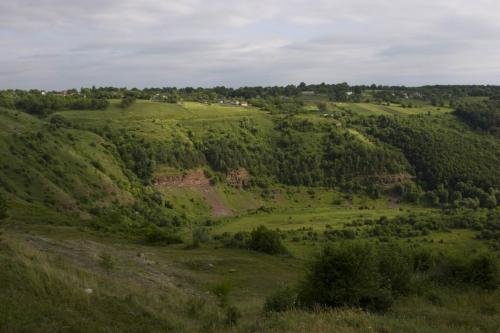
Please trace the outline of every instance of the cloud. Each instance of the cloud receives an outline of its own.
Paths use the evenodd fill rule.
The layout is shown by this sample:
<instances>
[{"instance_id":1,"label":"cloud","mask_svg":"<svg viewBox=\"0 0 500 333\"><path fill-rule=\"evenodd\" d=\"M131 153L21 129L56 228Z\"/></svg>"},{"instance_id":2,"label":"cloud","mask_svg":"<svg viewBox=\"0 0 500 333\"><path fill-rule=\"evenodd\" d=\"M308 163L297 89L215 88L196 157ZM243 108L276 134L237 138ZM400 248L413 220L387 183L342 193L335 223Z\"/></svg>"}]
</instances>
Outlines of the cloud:
<instances>
[{"instance_id":1,"label":"cloud","mask_svg":"<svg viewBox=\"0 0 500 333\"><path fill-rule=\"evenodd\" d=\"M500 64L496 56L500 53L500 2L493 0L423 0L419 1L359 0L344 1L336 0L232 0L142 0L77 0L69 2L62 0L20 0L0 2L0 88L33 88L56 89L94 85L140 86L211 86L223 84L232 86L288 84L302 82L334 82L398 84L412 85L446 83L500 83Z\"/></svg>"}]
</instances>

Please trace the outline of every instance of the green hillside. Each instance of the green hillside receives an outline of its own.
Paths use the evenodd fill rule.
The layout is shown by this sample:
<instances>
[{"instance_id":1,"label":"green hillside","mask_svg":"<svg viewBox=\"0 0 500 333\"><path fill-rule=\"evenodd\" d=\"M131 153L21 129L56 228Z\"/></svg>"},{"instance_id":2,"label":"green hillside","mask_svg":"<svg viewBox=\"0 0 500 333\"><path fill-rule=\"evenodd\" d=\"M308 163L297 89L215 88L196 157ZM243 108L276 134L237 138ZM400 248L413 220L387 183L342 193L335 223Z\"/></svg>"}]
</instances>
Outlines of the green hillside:
<instances>
[{"instance_id":1,"label":"green hillside","mask_svg":"<svg viewBox=\"0 0 500 333\"><path fill-rule=\"evenodd\" d=\"M101 92L93 97L45 97L38 93L0 93L0 224L0 285L6 286L0 293L0 332L304 332L472 332L494 332L500 324L500 167L500 144L495 125L486 126L485 118L497 119L494 104L480 107L465 104L455 113L444 92L422 89L423 99L411 98L412 90L387 93L369 90L350 98L333 98L336 88L314 96L261 91L219 92L219 99L185 91L165 97L170 103L156 100L152 92ZM335 266L340 262L361 264L357 266ZM250 100L250 106L240 106L242 100Z\"/></svg>"}]
</instances>

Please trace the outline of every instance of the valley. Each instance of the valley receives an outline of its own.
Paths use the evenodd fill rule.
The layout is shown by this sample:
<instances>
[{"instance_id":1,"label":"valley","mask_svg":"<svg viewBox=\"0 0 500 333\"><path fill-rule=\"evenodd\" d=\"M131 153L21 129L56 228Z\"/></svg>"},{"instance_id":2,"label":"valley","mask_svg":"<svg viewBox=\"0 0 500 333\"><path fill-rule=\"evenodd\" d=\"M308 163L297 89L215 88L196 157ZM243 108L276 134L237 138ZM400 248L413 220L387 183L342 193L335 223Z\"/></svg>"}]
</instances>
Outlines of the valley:
<instances>
[{"instance_id":1,"label":"valley","mask_svg":"<svg viewBox=\"0 0 500 333\"><path fill-rule=\"evenodd\" d=\"M37 114L21 107L23 98L45 98L36 92L1 92L0 102L12 98L17 104L0 103L0 195L5 204L5 217L0 219L0 331L11 332L365 332L493 332L500 326L499 261L500 237L500 141L494 129L477 128L468 112L482 112L464 105L461 117L450 99L435 104L426 99L393 98L395 94L407 96L403 89L365 89L359 97L340 101L324 93L241 98L248 92L241 91L234 97L203 98L183 90L176 102L156 102L153 92L109 91L103 88L84 98L107 99L106 107L95 109L75 109L54 106ZM369 252L373 261L388 268L371 274L381 281L379 287L364 285L372 294L340 301L329 299L308 306L307 282L316 259L331 247L334 255L341 255L344 247L353 250L344 255ZM361 279L368 264L361 265L352 280ZM394 277L399 270L407 271L404 278ZM133 101L124 106L126 96L133 96ZM396 274L381 279L387 270ZM500 109L492 101L495 117ZM486 93L482 100L495 100ZM385 92L392 98L380 98Z\"/></svg>"}]
</instances>

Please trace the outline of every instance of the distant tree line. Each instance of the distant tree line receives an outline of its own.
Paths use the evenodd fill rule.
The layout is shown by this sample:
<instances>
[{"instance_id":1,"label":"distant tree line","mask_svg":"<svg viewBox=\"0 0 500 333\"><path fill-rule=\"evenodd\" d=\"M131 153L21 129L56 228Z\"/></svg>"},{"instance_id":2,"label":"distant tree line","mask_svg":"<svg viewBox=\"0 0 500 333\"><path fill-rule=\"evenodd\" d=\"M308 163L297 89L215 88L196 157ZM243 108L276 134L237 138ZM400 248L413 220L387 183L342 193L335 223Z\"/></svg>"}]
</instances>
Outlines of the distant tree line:
<instances>
[{"instance_id":1,"label":"distant tree line","mask_svg":"<svg viewBox=\"0 0 500 333\"><path fill-rule=\"evenodd\" d=\"M103 110L107 108L109 103L105 98L96 98L88 97L76 94L74 95L67 95L47 94L37 91L14 91L2 91L0 94L0 106L13 109L18 109L34 115L41 115L60 110Z\"/></svg>"},{"instance_id":2,"label":"distant tree line","mask_svg":"<svg viewBox=\"0 0 500 333\"><path fill-rule=\"evenodd\" d=\"M370 85L359 85L351 86L347 83L331 84L307 84L303 82L297 85L275 86L265 87L261 86L233 88L221 86L210 88L192 87L178 88L174 87L146 88L142 89L110 87L71 89L61 92L32 90L28 91L18 90L10 90L0 91L0 106L12 108L16 107L31 113L39 114L49 111L65 109L102 109L107 107L106 99L121 99L126 97L172 103L187 100L209 103L214 103L224 100L244 99L259 107L272 112L281 111L296 112L300 107L299 96L320 95L328 97L331 101L345 102L376 101L409 104L406 100L421 100L436 106L442 106L446 104L454 107L458 99L465 97L491 97L500 96L500 86L468 85L442 85L417 87ZM362 94L369 91L370 98Z\"/></svg>"}]
</instances>

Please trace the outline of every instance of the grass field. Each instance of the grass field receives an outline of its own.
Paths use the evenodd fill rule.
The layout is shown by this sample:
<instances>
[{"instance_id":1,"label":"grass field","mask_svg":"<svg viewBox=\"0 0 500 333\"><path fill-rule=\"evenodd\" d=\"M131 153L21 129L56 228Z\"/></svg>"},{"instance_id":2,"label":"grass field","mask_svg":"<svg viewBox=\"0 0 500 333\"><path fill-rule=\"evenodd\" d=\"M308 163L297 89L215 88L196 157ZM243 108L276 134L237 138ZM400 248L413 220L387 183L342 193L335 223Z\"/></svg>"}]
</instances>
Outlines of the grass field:
<instances>
[{"instance_id":1,"label":"grass field","mask_svg":"<svg viewBox=\"0 0 500 333\"><path fill-rule=\"evenodd\" d=\"M429 114L434 114L447 113L452 111L452 109L445 107L436 107L428 105L423 105L411 108L404 108L400 105L395 104L387 105L383 105L368 103L335 103L334 105L335 109L344 110L350 110L354 113L364 116L377 115L404 115Z\"/></svg>"},{"instance_id":2,"label":"grass field","mask_svg":"<svg viewBox=\"0 0 500 333\"><path fill-rule=\"evenodd\" d=\"M359 210L356 208L345 208L341 207L337 208L296 208L280 209L273 213L261 213L253 215L242 216L225 222L224 225L215 230L225 232L250 231L260 225L264 225L271 228L278 228L281 230L292 230L304 228L311 228L317 231L324 231L327 225L333 228L339 228L355 219L363 218L378 218L384 216L389 218L406 213L398 208L379 208L363 210ZM424 212L428 213L428 209L422 208L411 208L410 211L415 213Z\"/></svg>"},{"instance_id":3,"label":"grass field","mask_svg":"<svg viewBox=\"0 0 500 333\"><path fill-rule=\"evenodd\" d=\"M297 311L264 316L262 308L265 297L282 285L295 283L303 275L304 261L300 258L272 256L244 250L214 248L208 245L198 249L186 249L182 246L158 247L147 247L107 235L83 233L72 228L40 226L27 228L3 229L0 256L1 267L0 282L9 288L10 293L0 293L0 318L4 319L0 324L4 332L28 331L45 332L107 332L111 331L134 332L142 331L155 332L173 331L178 332L326 332L495 332L500 322L500 295L472 289L457 291L453 289L439 291L427 290L418 295L398 300L390 312L383 314L372 314L352 309L320 310L312 312ZM217 299L212 292L216 286L225 286L229 294L228 302L238 307L243 316L236 327L226 327L224 310L217 305ZM103 255L108 256L104 264ZM309 248L312 254L317 250Z\"/></svg>"}]
</instances>

